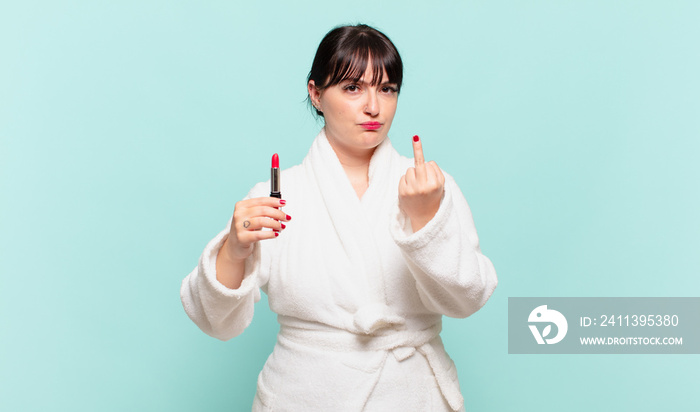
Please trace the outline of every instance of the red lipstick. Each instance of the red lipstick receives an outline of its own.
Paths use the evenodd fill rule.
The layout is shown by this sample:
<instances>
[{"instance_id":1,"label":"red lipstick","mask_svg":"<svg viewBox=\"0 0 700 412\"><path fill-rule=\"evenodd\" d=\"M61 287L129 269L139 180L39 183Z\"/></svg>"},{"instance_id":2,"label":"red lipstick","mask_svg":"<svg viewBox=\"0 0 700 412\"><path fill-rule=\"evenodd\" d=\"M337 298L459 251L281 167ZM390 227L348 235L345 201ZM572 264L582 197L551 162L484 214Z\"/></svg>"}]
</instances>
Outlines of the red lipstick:
<instances>
[{"instance_id":1,"label":"red lipstick","mask_svg":"<svg viewBox=\"0 0 700 412\"><path fill-rule=\"evenodd\" d=\"M381 123L377 122L365 122L360 125L367 130L376 130L380 128L381 127Z\"/></svg>"},{"instance_id":2,"label":"red lipstick","mask_svg":"<svg viewBox=\"0 0 700 412\"><path fill-rule=\"evenodd\" d=\"M271 190L270 197L274 197L280 199L281 199L280 182L279 155L276 153L272 155L271 174Z\"/></svg>"}]
</instances>

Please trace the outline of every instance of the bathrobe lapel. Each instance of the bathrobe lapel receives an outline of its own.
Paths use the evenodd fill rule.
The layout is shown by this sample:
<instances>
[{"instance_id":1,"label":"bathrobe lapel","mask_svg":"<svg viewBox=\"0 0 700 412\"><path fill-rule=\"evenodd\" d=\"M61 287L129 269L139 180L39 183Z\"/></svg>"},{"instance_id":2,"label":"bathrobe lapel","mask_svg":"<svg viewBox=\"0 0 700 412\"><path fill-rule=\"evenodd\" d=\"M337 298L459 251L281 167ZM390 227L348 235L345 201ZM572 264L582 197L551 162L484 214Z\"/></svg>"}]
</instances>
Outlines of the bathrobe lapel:
<instances>
[{"instance_id":1,"label":"bathrobe lapel","mask_svg":"<svg viewBox=\"0 0 700 412\"><path fill-rule=\"evenodd\" d=\"M361 201L357 196L325 134L323 128L316 138L308 155L307 162L309 174L316 183L337 235L349 260L353 266L353 271L364 286L366 301L359 306L353 320L356 331L368 334L386 326L404 323L403 318L393 314L386 304L386 297L380 248L372 230L377 224L388 225L386 208L394 202L385 199L392 192L386 188L398 185L398 181L390 183L391 177L392 163L397 155L388 138L378 146L371 160L369 170L369 186Z\"/></svg>"}]
</instances>

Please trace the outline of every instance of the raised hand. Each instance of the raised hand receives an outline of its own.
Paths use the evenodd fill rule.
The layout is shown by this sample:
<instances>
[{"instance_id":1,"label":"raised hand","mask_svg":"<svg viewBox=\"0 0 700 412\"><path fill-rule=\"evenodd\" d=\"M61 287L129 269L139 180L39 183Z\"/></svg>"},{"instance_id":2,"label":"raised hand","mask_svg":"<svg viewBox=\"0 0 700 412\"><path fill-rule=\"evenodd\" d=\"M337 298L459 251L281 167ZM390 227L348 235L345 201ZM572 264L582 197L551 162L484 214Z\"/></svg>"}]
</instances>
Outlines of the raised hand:
<instances>
[{"instance_id":1,"label":"raised hand","mask_svg":"<svg viewBox=\"0 0 700 412\"><path fill-rule=\"evenodd\" d=\"M260 197L237 202L234 211L229 235L219 251L216 262L216 276L218 281L230 289L236 289L241 285L245 270L245 259L252 253L254 244L261 240L277 237L286 226L283 222L287 222L292 218L277 208L285 205L286 201L271 197ZM260 230L266 227L273 230Z\"/></svg>"},{"instance_id":2,"label":"raised hand","mask_svg":"<svg viewBox=\"0 0 700 412\"><path fill-rule=\"evenodd\" d=\"M261 197L240 201L236 203L231 224L230 233L225 245L228 253L228 257L234 260L245 260L252 252L254 243L261 240L273 238L279 235L279 231L286 227L283 222L289 221L291 217L278 209L287 202L273 197ZM274 229L270 231L262 231L263 228Z\"/></svg>"},{"instance_id":3,"label":"raised hand","mask_svg":"<svg viewBox=\"0 0 700 412\"><path fill-rule=\"evenodd\" d=\"M417 135L413 137L414 167L408 169L399 182L399 206L410 219L413 231L416 232L425 226L434 216L438 209L443 195L445 178L437 164L433 161L425 163L422 146L420 139Z\"/></svg>"}]
</instances>

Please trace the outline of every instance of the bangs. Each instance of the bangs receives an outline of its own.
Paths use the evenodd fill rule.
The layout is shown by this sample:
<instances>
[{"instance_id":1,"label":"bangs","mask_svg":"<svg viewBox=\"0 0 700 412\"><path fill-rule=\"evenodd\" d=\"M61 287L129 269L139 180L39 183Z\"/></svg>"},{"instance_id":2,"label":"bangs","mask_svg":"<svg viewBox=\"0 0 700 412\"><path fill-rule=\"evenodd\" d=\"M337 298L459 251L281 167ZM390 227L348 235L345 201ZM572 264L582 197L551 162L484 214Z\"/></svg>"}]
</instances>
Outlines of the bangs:
<instances>
[{"instance_id":1,"label":"bangs","mask_svg":"<svg viewBox=\"0 0 700 412\"><path fill-rule=\"evenodd\" d=\"M372 79L363 79L374 87L382 83L384 71L386 71L388 82L397 84L399 89L402 81L402 63L395 49L388 39L363 35L355 35L341 39L337 52L329 65L329 71L325 87L332 86L346 80L357 82L363 77L371 60L371 66Z\"/></svg>"}]
</instances>

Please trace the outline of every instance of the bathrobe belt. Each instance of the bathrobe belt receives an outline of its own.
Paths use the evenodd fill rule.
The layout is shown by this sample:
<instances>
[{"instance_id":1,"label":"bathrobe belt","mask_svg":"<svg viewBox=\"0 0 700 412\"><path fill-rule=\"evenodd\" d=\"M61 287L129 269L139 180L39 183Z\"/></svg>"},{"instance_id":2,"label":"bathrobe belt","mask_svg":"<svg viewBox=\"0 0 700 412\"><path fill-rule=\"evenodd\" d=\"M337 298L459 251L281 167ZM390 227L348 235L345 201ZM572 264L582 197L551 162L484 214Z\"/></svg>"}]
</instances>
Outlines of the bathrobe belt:
<instances>
[{"instance_id":1,"label":"bathrobe belt","mask_svg":"<svg viewBox=\"0 0 700 412\"><path fill-rule=\"evenodd\" d=\"M441 358L430 343L434 338L438 337L441 330L441 320L424 329L416 330L407 330L401 326L387 327L377 330L370 334L356 333L315 322L310 322L287 316L279 315L278 319L281 326L278 338L286 339L307 345L337 351L382 351L391 352L398 362L402 361L414 355L416 351L424 355L436 379L439 389L453 410L458 411L462 406L464 401L457 381L452 379ZM381 365L377 368L376 385L379 373L383 368L386 357L384 357Z\"/></svg>"}]
</instances>

